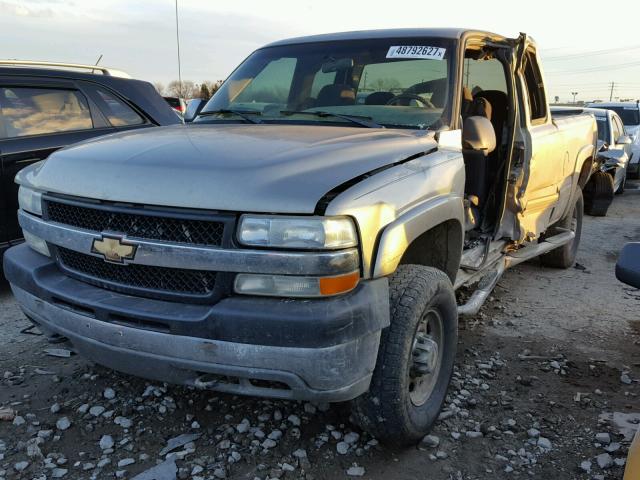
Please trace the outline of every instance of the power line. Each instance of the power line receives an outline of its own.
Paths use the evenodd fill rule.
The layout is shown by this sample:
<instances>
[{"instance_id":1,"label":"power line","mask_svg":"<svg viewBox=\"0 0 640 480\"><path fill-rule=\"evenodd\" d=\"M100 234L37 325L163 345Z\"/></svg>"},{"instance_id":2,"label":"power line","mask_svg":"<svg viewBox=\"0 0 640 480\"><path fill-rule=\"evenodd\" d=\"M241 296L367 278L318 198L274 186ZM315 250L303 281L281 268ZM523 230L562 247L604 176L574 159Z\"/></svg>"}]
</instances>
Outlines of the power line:
<instances>
[{"instance_id":1,"label":"power line","mask_svg":"<svg viewBox=\"0 0 640 480\"><path fill-rule=\"evenodd\" d=\"M551 61L568 60L575 58L582 58L602 55L640 49L640 45L632 45L634 46L629 46L607 49L588 51L573 54L561 55L557 55L546 57L543 53L542 57L545 62Z\"/></svg>"},{"instance_id":2,"label":"power line","mask_svg":"<svg viewBox=\"0 0 640 480\"><path fill-rule=\"evenodd\" d=\"M623 68L636 67L640 66L640 61L635 62L627 63L624 64L606 65L597 66L581 69L577 69L557 71L550 71L546 73L554 75L559 74L563 74L576 75L586 73L591 73L599 71L604 71L621 69Z\"/></svg>"}]
</instances>

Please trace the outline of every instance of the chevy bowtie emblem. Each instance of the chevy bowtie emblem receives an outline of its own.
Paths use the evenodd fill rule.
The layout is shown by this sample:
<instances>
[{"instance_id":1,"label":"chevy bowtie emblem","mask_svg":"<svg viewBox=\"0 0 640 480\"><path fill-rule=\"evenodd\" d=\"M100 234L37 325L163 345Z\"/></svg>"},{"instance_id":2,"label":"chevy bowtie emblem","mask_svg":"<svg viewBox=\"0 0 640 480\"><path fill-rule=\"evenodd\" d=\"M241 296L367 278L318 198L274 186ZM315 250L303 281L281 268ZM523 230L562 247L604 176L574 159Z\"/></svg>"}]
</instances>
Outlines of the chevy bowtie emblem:
<instances>
[{"instance_id":1,"label":"chevy bowtie emblem","mask_svg":"<svg viewBox=\"0 0 640 480\"><path fill-rule=\"evenodd\" d=\"M98 253L103 255L105 261L116 263L123 263L127 260L133 260L137 246L125 242L119 237L108 237L103 235L102 239L95 239L92 244L92 253Z\"/></svg>"}]
</instances>

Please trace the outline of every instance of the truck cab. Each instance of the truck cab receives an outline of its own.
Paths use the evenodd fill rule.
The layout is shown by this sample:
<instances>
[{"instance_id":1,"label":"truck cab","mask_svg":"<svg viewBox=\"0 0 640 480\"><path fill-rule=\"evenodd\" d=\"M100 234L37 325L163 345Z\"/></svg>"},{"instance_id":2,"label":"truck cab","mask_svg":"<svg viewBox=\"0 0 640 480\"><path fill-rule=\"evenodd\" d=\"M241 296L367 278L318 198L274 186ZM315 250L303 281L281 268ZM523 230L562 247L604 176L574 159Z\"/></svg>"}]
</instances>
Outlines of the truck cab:
<instances>
[{"instance_id":1,"label":"truck cab","mask_svg":"<svg viewBox=\"0 0 640 480\"><path fill-rule=\"evenodd\" d=\"M443 403L454 366L458 316L476 313L506 268L539 255L548 266L567 268L573 264L580 239L583 208L581 189L588 181L595 155L596 127L592 116L550 117L535 43L525 35L512 39L486 32L457 29L409 29L341 33L284 40L256 50L234 71L190 125L114 135L65 149L20 173L20 220L27 244L7 250L4 271L26 316L51 336L67 338L82 354L108 367L145 377L231 393L328 402L351 401L354 419L379 439L410 444L428 433ZM464 305L456 305L455 289L469 285L473 293Z\"/></svg>"}]
</instances>

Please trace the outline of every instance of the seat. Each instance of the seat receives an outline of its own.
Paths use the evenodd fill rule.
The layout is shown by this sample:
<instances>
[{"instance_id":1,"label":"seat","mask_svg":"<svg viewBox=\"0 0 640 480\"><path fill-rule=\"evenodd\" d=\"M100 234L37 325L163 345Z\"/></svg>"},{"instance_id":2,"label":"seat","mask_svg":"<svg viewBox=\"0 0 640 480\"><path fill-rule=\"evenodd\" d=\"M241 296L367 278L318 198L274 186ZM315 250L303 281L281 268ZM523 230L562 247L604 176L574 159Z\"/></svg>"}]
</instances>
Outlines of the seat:
<instances>
[{"instance_id":1,"label":"seat","mask_svg":"<svg viewBox=\"0 0 640 480\"><path fill-rule=\"evenodd\" d=\"M494 127L497 143L497 147L493 153L488 158L488 175L491 180L499 173L501 163L501 159L504 152L502 147L504 131L507 124L509 100L506 93L498 90L484 90L476 94L476 99L485 99L491 106L491 116L488 117Z\"/></svg>"},{"instance_id":2,"label":"seat","mask_svg":"<svg viewBox=\"0 0 640 480\"><path fill-rule=\"evenodd\" d=\"M465 193L467 197L474 196L477 198L476 205L478 212L482 211L483 206L487 199L487 194L489 186L489 180L491 173L491 158L497 150L497 147L494 151L488 154L484 152L476 151L464 151L463 155L465 166ZM489 101L485 98L477 97L468 105L468 111L466 117L477 116L482 116L491 121L493 109ZM475 215L477 218L477 211Z\"/></svg>"},{"instance_id":3,"label":"seat","mask_svg":"<svg viewBox=\"0 0 640 480\"><path fill-rule=\"evenodd\" d=\"M492 193L500 177L501 167L503 163L503 136L507 122L509 101L506 93L498 90L480 90L475 94L470 111L470 115L482 115L490 120L495 132L497 145L494 151L486 156L474 156L474 154L465 155L465 169L467 177L465 184L465 191L478 197L481 212L486 202L491 201ZM493 221L490 217L487 221Z\"/></svg>"},{"instance_id":4,"label":"seat","mask_svg":"<svg viewBox=\"0 0 640 480\"><path fill-rule=\"evenodd\" d=\"M440 108L444 108L447 99L447 95L448 83L439 81L434 83L434 88L430 100L434 107Z\"/></svg>"},{"instance_id":5,"label":"seat","mask_svg":"<svg viewBox=\"0 0 640 480\"><path fill-rule=\"evenodd\" d=\"M344 84L331 84L323 86L318 94L315 104L316 107L331 106L336 106L351 105L355 104L355 91L351 86Z\"/></svg>"},{"instance_id":6,"label":"seat","mask_svg":"<svg viewBox=\"0 0 640 480\"><path fill-rule=\"evenodd\" d=\"M385 105L395 96L392 92L382 91L374 92L368 95L365 99L365 105Z\"/></svg>"},{"instance_id":7,"label":"seat","mask_svg":"<svg viewBox=\"0 0 640 480\"><path fill-rule=\"evenodd\" d=\"M473 101L473 95L468 87L463 87L462 94L461 113L463 120L468 117L471 113L471 108Z\"/></svg>"}]
</instances>

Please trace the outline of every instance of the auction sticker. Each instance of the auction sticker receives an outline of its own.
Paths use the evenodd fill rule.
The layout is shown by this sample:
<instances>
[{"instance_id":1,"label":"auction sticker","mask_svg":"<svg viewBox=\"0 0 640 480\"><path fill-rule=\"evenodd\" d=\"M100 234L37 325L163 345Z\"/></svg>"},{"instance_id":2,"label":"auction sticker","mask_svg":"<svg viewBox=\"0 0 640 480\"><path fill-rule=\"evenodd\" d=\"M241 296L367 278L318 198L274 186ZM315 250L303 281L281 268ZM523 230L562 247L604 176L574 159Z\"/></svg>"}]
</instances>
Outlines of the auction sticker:
<instances>
[{"instance_id":1,"label":"auction sticker","mask_svg":"<svg viewBox=\"0 0 640 480\"><path fill-rule=\"evenodd\" d=\"M399 46L391 46L388 51L386 58L422 59L433 59L442 60L446 52L445 48L429 46L401 45Z\"/></svg>"}]
</instances>

